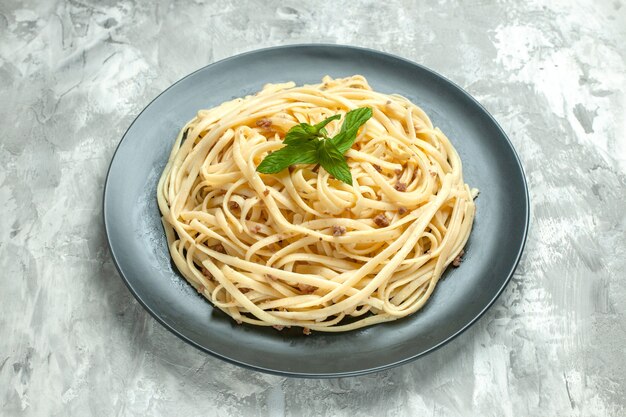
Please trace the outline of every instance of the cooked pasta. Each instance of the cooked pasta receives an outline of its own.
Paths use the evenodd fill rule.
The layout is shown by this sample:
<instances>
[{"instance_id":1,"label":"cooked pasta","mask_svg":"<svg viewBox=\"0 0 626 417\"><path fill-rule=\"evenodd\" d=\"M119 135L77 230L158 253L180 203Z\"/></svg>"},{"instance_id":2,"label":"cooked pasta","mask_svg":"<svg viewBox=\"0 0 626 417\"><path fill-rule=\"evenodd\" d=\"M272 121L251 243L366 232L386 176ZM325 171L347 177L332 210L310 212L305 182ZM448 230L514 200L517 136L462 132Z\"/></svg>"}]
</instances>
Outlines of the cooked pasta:
<instances>
[{"instance_id":1,"label":"cooked pasta","mask_svg":"<svg viewBox=\"0 0 626 417\"><path fill-rule=\"evenodd\" d=\"M402 96L373 92L364 77L357 75L341 79L324 78L320 84L296 87L294 83L270 84L257 94L229 101L208 110L202 110L180 130L157 188L157 196L172 259L182 275L215 306L240 323L274 327L299 326L308 331L340 332L398 319L418 311L428 301L448 264L458 264L473 224L476 191L464 183L460 157L448 139L419 107ZM358 107L371 107L374 116L361 127L354 144L345 154L353 180L352 186L336 180L317 164L298 164L276 174L262 174L255 170L266 155L283 147L282 141L287 131L298 123L314 124L336 114L343 114ZM338 131L342 120L336 120L325 126L330 135Z\"/></svg>"}]
</instances>

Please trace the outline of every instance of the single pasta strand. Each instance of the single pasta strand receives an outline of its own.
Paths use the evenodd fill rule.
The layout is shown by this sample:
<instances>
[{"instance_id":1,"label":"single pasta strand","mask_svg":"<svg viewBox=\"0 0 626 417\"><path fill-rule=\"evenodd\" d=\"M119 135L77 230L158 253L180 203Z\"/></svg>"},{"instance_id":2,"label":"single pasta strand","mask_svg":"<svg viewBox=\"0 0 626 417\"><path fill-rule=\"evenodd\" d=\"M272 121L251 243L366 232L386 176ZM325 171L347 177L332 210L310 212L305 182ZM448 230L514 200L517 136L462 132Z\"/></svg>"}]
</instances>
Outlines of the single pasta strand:
<instances>
[{"instance_id":1,"label":"single pasta strand","mask_svg":"<svg viewBox=\"0 0 626 417\"><path fill-rule=\"evenodd\" d=\"M182 275L206 298L236 321L263 326L300 326L314 331L343 332L398 319L418 311L428 301L447 266L458 259L471 233L475 211L474 198L477 191L464 184L461 160L447 137L432 124L425 112L402 96L373 92L364 77L357 75L341 79L324 78L320 84L296 87L294 83L269 84L257 94L226 102L212 109L202 110L180 130L158 185L157 198L172 260ZM302 163L274 175L258 174L256 167L269 152L280 149L286 132L297 123L316 124L330 116L366 106L373 109L373 117L362 127L352 148L345 155L354 181L352 186L337 181L322 168ZM325 126L331 136L339 132L342 119Z\"/></svg>"}]
</instances>

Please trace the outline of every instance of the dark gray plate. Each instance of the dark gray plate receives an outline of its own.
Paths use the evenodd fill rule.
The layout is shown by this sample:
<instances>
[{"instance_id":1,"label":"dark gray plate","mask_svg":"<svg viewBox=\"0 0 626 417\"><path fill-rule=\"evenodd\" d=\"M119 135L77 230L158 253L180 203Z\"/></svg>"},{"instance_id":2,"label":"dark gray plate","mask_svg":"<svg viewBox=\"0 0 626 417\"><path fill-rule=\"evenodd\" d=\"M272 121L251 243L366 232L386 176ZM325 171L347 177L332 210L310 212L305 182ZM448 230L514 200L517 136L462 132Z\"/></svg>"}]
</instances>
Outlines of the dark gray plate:
<instances>
[{"instance_id":1,"label":"dark gray plate","mask_svg":"<svg viewBox=\"0 0 626 417\"><path fill-rule=\"evenodd\" d=\"M495 300L509 281L521 256L528 228L529 206L527 187L520 162L506 135L484 108L459 87L428 69L406 60L380 52L353 47L329 45L300 45L266 49L236 56L205 67L180 80L152 101L132 124L121 141L111 163L104 192L104 221L112 256L122 277L137 300L165 327L195 347L228 361L261 371L290 376L329 377L357 375L380 370L405 363L433 350L455 337L477 320ZM480 189L475 223L462 267L448 271L424 309L411 316L394 322L341 334L316 333L308 337L293 329L289 332L251 326L239 326L197 294L171 264L155 195L156 186L178 130L201 109L212 107L226 100L256 92L269 82L317 83L326 74L337 78L362 73L376 91L402 94L423 108L452 141L462 157L466 182Z\"/></svg>"}]
</instances>

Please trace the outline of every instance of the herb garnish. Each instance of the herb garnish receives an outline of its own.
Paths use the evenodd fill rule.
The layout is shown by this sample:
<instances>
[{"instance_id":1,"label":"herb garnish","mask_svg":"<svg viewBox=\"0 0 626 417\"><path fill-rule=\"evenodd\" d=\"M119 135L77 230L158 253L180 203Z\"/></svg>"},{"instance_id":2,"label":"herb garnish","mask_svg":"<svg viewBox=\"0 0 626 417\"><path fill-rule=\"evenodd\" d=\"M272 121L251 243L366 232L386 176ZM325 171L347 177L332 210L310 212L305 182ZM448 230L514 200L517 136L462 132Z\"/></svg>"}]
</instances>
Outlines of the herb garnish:
<instances>
[{"instance_id":1,"label":"herb garnish","mask_svg":"<svg viewBox=\"0 0 626 417\"><path fill-rule=\"evenodd\" d=\"M266 174L277 173L294 164L319 164L331 175L342 182L352 185L352 177L344 155L351 147L356 139L358 129L372 117L372 108L363 107L347 112L342 125L338 134L331 138L329 137L325 127L329 122L342 118L339 114L334 115L315 125L301 123L291 128L287 133L283 142L286 146L266 156L256 170Z\"/></svg>"}]
</instances>

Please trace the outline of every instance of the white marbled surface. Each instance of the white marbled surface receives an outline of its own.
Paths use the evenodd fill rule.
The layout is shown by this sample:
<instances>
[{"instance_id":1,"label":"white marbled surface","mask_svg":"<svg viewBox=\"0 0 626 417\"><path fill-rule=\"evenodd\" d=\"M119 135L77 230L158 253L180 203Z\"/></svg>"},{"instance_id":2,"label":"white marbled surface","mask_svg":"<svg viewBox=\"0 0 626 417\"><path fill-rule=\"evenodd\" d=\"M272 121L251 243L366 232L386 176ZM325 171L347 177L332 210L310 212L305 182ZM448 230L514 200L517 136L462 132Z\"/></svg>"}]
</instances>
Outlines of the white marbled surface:
<instances>
[{"instance_id":1,"label":"white marbled surface","mask_svg":"<svg viewBox=\"0 0 626 417\"><path fill-rule=\"evenodd\" d=\"M155 1L1 1L0 8L0 414L4 416L318 416L625 416L626 412L626 10L623 0L587 1L454 1L434 2L384 1L318 2L287 1ZM506 292L480 322L453 342L417 362L374 375L337 380L299 380L265 375L231 366L189 347L156 323L132 297L117 274L107 251L101 218L102 185L113 150L130 122L151 99L179 78L204 65L241 52L274 45L310 42L344 43L370 47L404 56L438 71L464 87L487 107L510 135L526 168L532 202L531 231L523 260Z\"/></svg>"}]
</instances>

